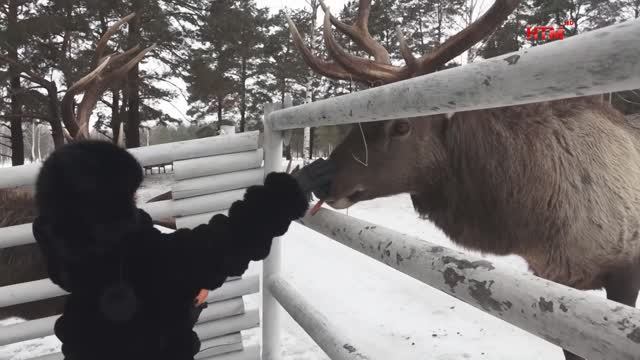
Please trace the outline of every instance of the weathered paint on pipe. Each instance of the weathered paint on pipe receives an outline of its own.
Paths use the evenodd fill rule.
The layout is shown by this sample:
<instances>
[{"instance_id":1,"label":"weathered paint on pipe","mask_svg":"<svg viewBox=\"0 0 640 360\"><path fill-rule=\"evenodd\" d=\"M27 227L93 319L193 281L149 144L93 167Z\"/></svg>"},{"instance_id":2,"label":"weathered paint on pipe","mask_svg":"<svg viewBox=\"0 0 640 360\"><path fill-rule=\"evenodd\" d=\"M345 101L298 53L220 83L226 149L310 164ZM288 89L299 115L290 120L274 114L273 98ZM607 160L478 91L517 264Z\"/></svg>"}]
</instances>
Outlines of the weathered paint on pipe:
<instances>
[{"instance_id":1,"label":"weathered paint on pipe","mask_svg":"<svg viewBox=\"0 0 640 360\"><path fill-rule=\"evenodd\" d=\"M360 360L372 358L357 347L349 339L348 334L340 333L335 325L319 311L299 292L290 284L280 276L274 275L266 280L269 289L283 307L291 316L332 360Z\"/></svg>"},{"instance_id":2,"label":"weathered paint on pipe","mask_svg":"<svg viewBox=\"0 0 640 360\"><path fill-rule=\"evenodd\" d=\"M220 136L148 146L127 150L144 166L167 164L179 160L199 157L203 157L256 150L258 146L259 131L255 131L225 136ZM0 188L8 188L34 185L41 163L35 163L26 165L5 168L0 171Z\"/></svg>"},{"instance_id":3,"label":"weathered paint on pipe","mask_svg":"<svg viewBox=\"0 0 640 360\"><path fill-rule=\"evenodd\" d=\"M616 303L600 297L545 280L528 273L519 273L473 256L429 243L419 238L401 234L386 228L322 208L315 216L307 216L299 222L310 228L427 284L552 343L590 360L626 360L637 359L640 355L640 310Z\"/></svg>"},{"instance_id":4,"label":"weathered paint on pipe","mask_svg":"<svg viewBox=\"0 0 640 360\"><path fill-rule=\"evenodd\" d=\"M383 120L449 113L530 103L634 89L640 88L640 19L602 28L558 41L458 67L391 84L273 112L267 117L272 129L278 130Z\"/></svg>"},{"instance_id":5,"label":"weathered paint on pipe","mask_svg":"<svg viewBox=\"0 0 640 360\"><path fill-rule=\"evenodd\" d=\"M258 309L251 309L240 315L233 316L213 321L198 324L194 328L194 330L201 339L209 339L237 332L239 331L251 329L260 325L260 319Z\"/></svg>"},{"instance_id":6,"label":"weathered paint on pipe","mask_svg":"<svg viewBox=\"0 0 640 360\"><path fill-rule=\"evenodd\" d=\"M174 179L179 180L189 179L199 177L215 175L257 168L261 167L263 160L263 149L259 149L251 151L199 158L188 159L174 162Z\"/></svg>"},{"instance_id":7,"label":"weathered paint on pipe","mask_svg":"<svg viewBox=\"0 0 640 360\"><path fill-rule=\"evenodd\" d=\"M281 359L281 323L282 311L276 299L274 298L269 289L264 286L264 279L281 272L282 254L281 238L274 238L269 255L263 262L262 275L263 275L262 298L262 337L263 341L262 360L277 360ZM290 107L292 104L292 98L288 95L285 100L284 104L267 104L264 108L265 119L264 124L264 146L265 156L264 165L265 177L271 172L279 172L283 170L283 141L281 132L273 130L270 124L266 119L277 107Z\"/></svg>"},{"instance_id":8,"label":"weathered paint on pipe","mask_svg":"<svg viewBox=\"0 0 640 360\"><path fill-rule=\"evenodd\" d=\"M239 189L243 189L253 185L263 184L264 169L260 168L244 170L214 175L192 178L178 181L172 187L173 200L177 200L192 197L205 195Z\"/></svg>"}]
</instances>

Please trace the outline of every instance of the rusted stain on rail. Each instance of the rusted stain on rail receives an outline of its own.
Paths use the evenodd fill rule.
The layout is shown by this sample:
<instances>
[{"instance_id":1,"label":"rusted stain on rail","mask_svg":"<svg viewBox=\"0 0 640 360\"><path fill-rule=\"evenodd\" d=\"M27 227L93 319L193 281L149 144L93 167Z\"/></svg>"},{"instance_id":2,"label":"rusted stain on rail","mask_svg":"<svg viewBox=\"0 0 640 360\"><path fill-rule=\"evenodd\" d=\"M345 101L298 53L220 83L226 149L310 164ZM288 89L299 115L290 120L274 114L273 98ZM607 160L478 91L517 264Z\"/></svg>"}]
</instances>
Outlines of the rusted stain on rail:
<instances>
[{"instance_id":1,"label":"rusted stain on rail","mask_svg":"<svg viewBox=\"0 0 640 360\"><path fill-rule=\"evenodd\" d=\"M462 259L458 259L450 256L446 256L442 258L442 262L446 265L451 264L455 264L459 270L469 269L473 269L484 268L489 271L496 269L491 262L484 260L480 260L471 262L467 260Z\"/></svg>"},{"instance_id":2,"label":"rusted stain on rail","mask_svg":"<svg viewBox=\"0 0 640 360\"><path fill-rule=\"evenodd\" d=\"M492 281L479 281L471 279L469 281L469 287L470 295L487 311L493 311L500 312L504 311L503 306L500 301L493 298L491 289L490 289L494 282Z\"/></svg>"}]
</instances>

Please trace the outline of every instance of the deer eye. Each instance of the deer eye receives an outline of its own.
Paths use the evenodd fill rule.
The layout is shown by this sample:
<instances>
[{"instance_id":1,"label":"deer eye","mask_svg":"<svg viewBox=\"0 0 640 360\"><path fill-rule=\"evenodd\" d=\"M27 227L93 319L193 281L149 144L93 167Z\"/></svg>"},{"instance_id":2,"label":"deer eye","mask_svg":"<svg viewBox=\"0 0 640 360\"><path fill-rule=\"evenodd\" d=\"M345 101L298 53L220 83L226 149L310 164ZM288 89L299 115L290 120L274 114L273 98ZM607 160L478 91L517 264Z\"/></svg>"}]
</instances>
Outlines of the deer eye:
<instances>
[{"instance_id":1,"label":"deer eye","mask_svg":"<svg viewBox=\"0 0 640 360\"><path fill-rule=\"evenodd\" d=\"M409 133L411 129L411 125L408 121L404 120L398 120L392 125L391 134L393 136L400 137L398 136L403 136Z\"/></svg>"}]
</instances>

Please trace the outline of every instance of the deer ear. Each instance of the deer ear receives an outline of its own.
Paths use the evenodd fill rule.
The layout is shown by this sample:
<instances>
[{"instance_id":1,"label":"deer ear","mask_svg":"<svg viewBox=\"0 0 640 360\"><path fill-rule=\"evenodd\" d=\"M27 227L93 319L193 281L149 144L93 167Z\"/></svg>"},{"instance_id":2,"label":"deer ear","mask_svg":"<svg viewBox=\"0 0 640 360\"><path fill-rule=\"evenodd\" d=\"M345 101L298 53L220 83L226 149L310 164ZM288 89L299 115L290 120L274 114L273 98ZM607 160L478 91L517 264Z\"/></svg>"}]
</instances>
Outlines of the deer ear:
<instances>
[{"instance_id":1,"label":"deer ear","mask_svg":"<svg viewBox=\"0 0 640 360\"><path fill-rule=\"evenodd\" d=\"M412 124L409 120L405 119L401 119L392 121L389 127L388 132L390 137L397 138L403 138L407 136L411 133L413 128Z\"/></svg>"}]
</instances>

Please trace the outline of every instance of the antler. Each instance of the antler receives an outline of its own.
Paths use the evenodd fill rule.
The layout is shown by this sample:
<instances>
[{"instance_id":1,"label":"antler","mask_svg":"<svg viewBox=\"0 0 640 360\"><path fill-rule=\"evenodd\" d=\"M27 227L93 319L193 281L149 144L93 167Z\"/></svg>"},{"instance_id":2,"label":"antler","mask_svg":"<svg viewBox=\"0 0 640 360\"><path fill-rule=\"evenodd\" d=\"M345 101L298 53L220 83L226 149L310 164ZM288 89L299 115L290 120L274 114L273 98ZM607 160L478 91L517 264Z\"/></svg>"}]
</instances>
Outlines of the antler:
<instances>
[{"instance_id":1,"label":"antler","mask_svg":"<svg viewBox=\"0 0 640 360\"><path fill-rule=\"evenodd\" d=\"M371 0L360 0L357 17L353 25L347 25L331 15L329 7L321 1L321 5L325 14L323 29L324 41L328 52L333 61L325 61L312 54L305 44L294 23L288 18L290 29L295 45L301 53L306 64L319 74L331 78L345 80L353 80L369 83L391 83L432 72L452 59L456 57L494 31L518 5L519 0L497 0L487 12L468 27L447 40L434 51L419 58L415 57L409 47L400 29L396 29L400 45L400 52L405 62L405 66L396 66L392 65L388 51L373 39L369 32L367 24L371 7ZM348 36L361 48L374 58L373 60L360 57L348 53L337 41L331 32L331 24Z\"/></svg>"},{"instance_id":2,"label":"antler","mask_svg":"<svg viewBox=\"0 0 640 360\"><path fill-rule=\"evenodd\" d=\"M154 45L140 51L140 47L136 46L122 53L104 56L108 41L119 29L122 25L134 18L137 14L133 13L112 24L102 36L96 45L95 60L96 68L69 87L62 100L63 121L72 138L76 140L89 138L89 122L91 114L103 92L118 80L123 79L130 70L143 59L145 55L155 47ZM74 109L74 97L80 93L84 93L76 113Z\"/></svg>"}]
</instances>

